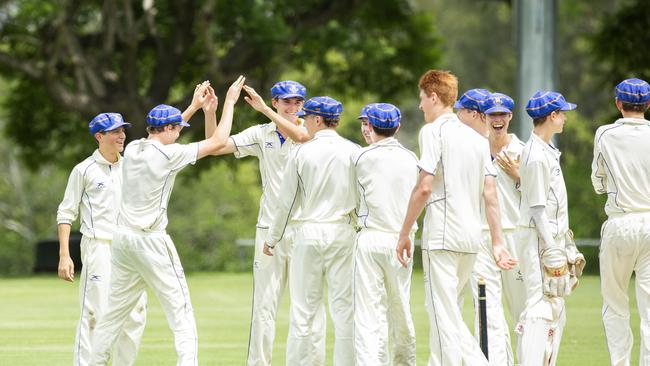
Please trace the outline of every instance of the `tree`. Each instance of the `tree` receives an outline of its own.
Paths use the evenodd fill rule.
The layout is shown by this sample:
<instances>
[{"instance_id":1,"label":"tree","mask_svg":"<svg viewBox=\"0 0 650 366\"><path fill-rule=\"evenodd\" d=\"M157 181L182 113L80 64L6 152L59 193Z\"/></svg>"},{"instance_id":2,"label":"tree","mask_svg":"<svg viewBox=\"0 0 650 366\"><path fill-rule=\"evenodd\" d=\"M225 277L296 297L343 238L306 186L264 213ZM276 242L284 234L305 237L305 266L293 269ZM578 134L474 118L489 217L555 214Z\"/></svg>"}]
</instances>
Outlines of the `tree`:
<instances>
[{"instance_id":1,"label":"tree","mask_svg":"<svg viewBox=\"0 0 650 366\"><path fill-rule=\"evenodd\" d=\"M266 90L278 77L292 71L302 76L309 89L347 96L370 90L379 97L393 96L412 88L420 74L437 63L439 55L431 17L413 11L409 0L387 0L371 2L356 0L267 1L191 0L96 1L82 0L25 0L3 2L0 9L0 75L8 79L8 94L4 104L10 121L5 132L22 146L21 155L33 166L55 159L70 163L69 159L78 159L89 151L68 142L82 137L87 121L101 111L118 111L135 126L129 132L130 139L144 135L144 116L152 106L164 102L183 107L198 80L211 79L219 92L240 73L247 75L249 85Z\"/></svg>"}]
</instances>

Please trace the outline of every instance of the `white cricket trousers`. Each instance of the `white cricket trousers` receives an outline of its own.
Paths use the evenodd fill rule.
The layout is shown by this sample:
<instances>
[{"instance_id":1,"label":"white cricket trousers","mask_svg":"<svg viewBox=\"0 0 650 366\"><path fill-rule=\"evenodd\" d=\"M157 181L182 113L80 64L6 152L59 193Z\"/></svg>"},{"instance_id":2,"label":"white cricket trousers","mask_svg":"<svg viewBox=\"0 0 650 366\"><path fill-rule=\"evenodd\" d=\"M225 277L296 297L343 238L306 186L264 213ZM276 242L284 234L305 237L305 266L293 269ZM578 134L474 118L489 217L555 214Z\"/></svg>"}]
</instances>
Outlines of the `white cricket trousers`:
<instances>
[{"instance_id":1,"label":"white cricket trousers","mask_svg":"<svg viewBox=\"0 0 650 366\"><path fill-rule=\"evenodd\" d=\"M640 319L640 354L639 365L650 366L650 212L624 214L611 217L604 223L601 231L602 241L599 254L600 264L601 291L603 298L602 314L611 364L615 366L629 366L631 361L631 353L633 345L633 337L630 325L630 317L628 291L628 287L633 271L636 275L635 284L636 296Z\"/></svg>"},{"instance_id":2,"label":"white cricket trousers","mask_svg":"<svg viewBox=\"0 0 650 366\"><path fill-rule=\"evenodd\" d=\"M422 252L425 292L425 307L429 316L430 329L429 338L430 353L428 366L487 366L488 362L482 353L478 343L463 320L459 304L462 303L462 291L469 282L477 254L455 252L444 250L424 250Z\"/></svg>"},{"instance_id":3,"label":"white cricket trousers","mask_svg":"<svg viewBox=\"0 0 650 366\"><path fill-rule=\"evenodd\" d=\"M524 308L526 296L526 290L519 264L510 270L502 270L497 266L493 256L491 240L489 231L484 231L480 250L477 254L471 281L471 286L475 312L475 339L480 340L478 292L478 280L483 278L486 285L486 308L488 336L488 357L490 366L514 366L514 359L511 345L510 328L506 319L503 305L502 294L507 303L514 323L518 322L520 315ZM514 238L514 230L502 230L505 244L509 252L515 259L519 260L518 248Z\"/></svg>"},{"instance_id":4,"label":"white cricket trousers","mask_svg":"<svg viewBox=\"0 0 650 366\"><path fill-rule=\"evenodd\" d=\"M297 225L291 263L289 280L291 296L290 321L286 355L286 364L292 366L320 366L322 361L312 358L313 323L323 305L325 287L328 291L329 312L333 322L335 338L333 365L338 366L354 365L353 338L353 296L352 289L353 267L353 252L355 232L352 226L346 223L337 223L319 224L309 223Z\"/></svg>"},{"instance_id":5,"label":"white cricket trousers","mask_svg":"<svg viewBox=\"0 0 650 366\"><path fill-rule=\"evenodd\" d=\"M81 242L81 256L83 265L80 278L79 297L81 311L76 333L73 365L78 366L88 365L91 352L91 346L98 320L103 316L107 307L109 291L109 284L111 273L111 241L91 238L83 236ZM122 330L117 338L113 352L113 366L134 365L145 326L146 318L146 292L140 298L129 313Z\"/></svg>"},{"instance_id":6,"label":"white cricket trousers","mask_svg":"<svg viewBox=\"0 0 650 366\"><path fill-rule=\"evenodd\" d=\"M412 267L412 260L407 268L403 267L396 257L396 245L399 237L398 233L389 233L372 230L362 230L357 236L354 271L354 336L355 358L357 366L378 366L383 365L406 366L416 366L416 348L415 331L410 309L410 291ZM392 346L392 352L389 352L389 341Z\"/></svg>"},{"instance_id":7,"label":"white cricket trousers","mask_svg":"<svg viewBox=\"0 0 650 366\"><path fill-rule=\"evenodd\" d=\"M562 335L566 320L564 299L560 297L549 297L544 295L543 290L542 266L540 260L540 252L543 247L535 229L519 227L516 231L515 236L516 243L523 246L520 259L520 264L523 274L526 287L526 299L525 308L521 315L515 330L518 334L518 342L517 353L520 366L552 366L556 364ZM564 245L564 235L554 238L559 245Z\"/></svg>"},{"instance_id":8,"label":"white cricket trousers","mask_svg":"<svg viewBox=\"0 0 650 366\"><path fill-rule=\"evenodd\" d=\"M253 267L253 291L252 310L247 362L247 366L271 366L273 346L275 335L277 310L284 291L287 286L294 233L292 226L288 226L282 239L276 246L272 256L268 256L263 253L264 242L269 230L265 228L256 228L255 253ZM314 318L312 333L312 359L317 360L319 364L325 364L326 316L323 304Z\"/></svg>"},{"instance_id":9,"label":"white cricket trousers","mask_svg":"<svg viewBox=\"0 0 650 366\"><path fill-rule=\"evenodd\" d=\"M198 340L194 316L184 272L174 245L170 237L165 233L146 233L120 227L114 235L112 251L112 270L108 309L100 321L93 340L93 351L90 365L107 365L111 349L132 309L144 293L147 286L151 289L160 302L174 336L177 355L177 366L198 366L197 356Z\"/></svg>"}]
</instances>

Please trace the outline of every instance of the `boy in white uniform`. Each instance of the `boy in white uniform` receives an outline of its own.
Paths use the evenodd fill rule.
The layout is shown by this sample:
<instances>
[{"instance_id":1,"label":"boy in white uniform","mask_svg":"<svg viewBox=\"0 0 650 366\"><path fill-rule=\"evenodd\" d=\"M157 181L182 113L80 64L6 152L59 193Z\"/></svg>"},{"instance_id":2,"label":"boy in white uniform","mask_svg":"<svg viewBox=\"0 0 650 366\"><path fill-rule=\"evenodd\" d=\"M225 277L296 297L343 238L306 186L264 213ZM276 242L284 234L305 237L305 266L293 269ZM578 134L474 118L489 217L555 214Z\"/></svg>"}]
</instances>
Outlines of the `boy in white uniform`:
<instances>
[{"instance_id":1,"label":"boy in white uniform","mask_svg":"<svg viewBox=\"0 0 650 366\"><path fill-rule=\"evenodd\" d=\"M225 144L231 128L234 105L238 98L245 79L241 75L228 90L219 125L209 139L185 145L175 143L183 127L189 126L178 109L165 105L160 105L151 110L147 117L149 137L131 142L125 150L125 159L123 167L123 195L112 250L113 257L108 310L99 323L93 343L90 365L107 365L112 347L131 309L148 286L161 303L174 337L177 355L177 366L198 366L198 340L192 305L183 269L173 242L165 230L167 223L167 207L176 175L180 170L206 156L217 153ZM216 124L217 97L209 92L203 104L206 124Z\"/></svg>"},{"instance_id":2,"label":"boy in white uniform","mask_svg":"<svg viewBox=\"0 0 650 366\"><path fill-rule=\"evenodd\" d=\"M312 338L313 321L324 301L325 279L327 283L329 307L335 330L334 365L353 365L353 316L352 291L354 230L352 217L356 204L351 156L359 146L339 136L335 131L342 108L340 103L330 97L315 97L304 103L305 127L314 138L295 149L286 165L280 193L280 202L267 236L264 251L268 256L282 248L273 249L278 245L287 245L280 242L291 218L295 223L295 236L290 269L291 313L289 335L290 341L287 346L287 365L320 365L319 361L310 358Z\"/></svg>"},{"instance_id":3,"label":"boy in white uniform","mask_svg":"<svg viewBox=\"0 0 650 366\"><path fill-rule=\"evenodd\" d=\"M508 270L514 263L502 242L496 184L490 158L487 140L459 121L452 108L457 96L458 81L454 75L446 71L430 70L420 78L420 108L424 113L425 125L420 132L420 142L421 156L419 164L421 171L416 185L412 192L397 246L397 258L406 266L405 252L411 258L411 230L417 218L426 205L427 211L424 221L422 245L425 278L426 306L430 322L430 350L429 365L489 365L476 341L463 321L460 309L458 305L461 292L469 280L480 243L481 232L480 201L484 199L492 236L493 252L500 267Z\"/></svg>"},{"instance_id":4,"label":"boy in white uniform","mask_svg":"<svg viewBox=\"0 0 650 366\"><path fill-rule=\"evenodd\" d=\"M356 365L415 365L415 332L410 310L410 280L412 269L412 262L404 269L394 254L401 227L401 218L405 215L410 193L417 180L418 170L416 155L402 146L393 136L400 127L401 114L398 108L390 104L378 103L369 105L365 111L369 124L368 129L372 144L355 152L352 157L357 183L359 202L358 220L362 230L358 233L355 255L354 282L354 329ZM411 238L418 229L415 224L411 231ZM388 350L389 340L392 345L392 353Z\"/></svg>"},{"instance_id":5,"label":"boy in white uniform","mask_svg":"<svg viewBox=\"0 0 650 366\"><path fill-rule=\"evenodd\" d=\"M566 189L559 161L560 153L552 144L551 140L556 133L561 133L566 119L565 111L576 109L576 104L568 103L562 95L556 92L538 91L527 103L527 112L533 120L534 129L522 153L520 169L521 181L521 194L520 215L515 235L517 244L523 247L519 253L526 287L526 305L516 329L519 334L517 355L522 366L540 366L555 365L566 317L563 297L570 293L566 240L569 231L567 198Z\"/></svg>"},{"instance_id":6,"label":"boy in white uniform","mask_svg":"<svg viewBox=\"0 0 650 366\"><path fill-rule=\"evenodd\" d=\"M650 365L650 317L647 312L650 307L650 160L648 145L650 138L650 121L644 118L650 102L650 85L641 79L627 79L616 86L616 105L623 117L610 124L602 126L596 131L591 175L593 186L598 194L608 194L608 199L605 208L608 218L602 228L602 241L600 249L600 270L603 305L602 313L611 364L617 366L630 365L633 337L629 322L628 287L633 271L636 275L636 295L640 318L640 365Z\"/></svg>"},{"instance_id":7,"label":"boy in white uniform","mask_svg":"<svg viewBox=\"0 0 650 366\"><path fill-rule=\"evenodd\" d=\"M291 224L282 240L287 244L282 245L272 258L262 254L263 245L276 208L279 204L281 183L285 166L289 156L299 143L307 141L311 139L300 118L307 88L297 82L289 80L277 82L271 89L272 105L275 111L266 105L263 99L250 87L245 85L244 90L249 94L244 99L256 110L271 119L269 123L253 126L229 138L226 147L220 150L218 154L234 153L238 159L248 156L258 157L263 190L261 198L255 238L255 254L253 268L253 303L247 361L247 366L271 366L277 309L284 290L287 286L293 238L293 229ZM326 314L323 306L314 322L313 337L313 357L323 363L325 358L325 340ZM214 126L206 126L206 137L213 133Z\"/></svg>"},{"instance_id":8,"label":"boy in white uniform","mask_svg":"<svg viewBox=\"0 0 650 366\"><path fill-rule=\"evenodd\" d=\"M503 293L516 323L523 308L526 294L522 275L518 264L508 271L502 271L497 265L492 254L490 233L487 219L483 215L482 249L478 252L471 283L476 312L475 335L479 337L478 316L478 281L482 278L486 285L486 300L488 340L488 358L491 366L505 366L514 364L508 324L505 317L502 302ZM492 163L497 174L496 178L501 218L501 226L506 247L511 255L517 260L518 247L514 240L514 228L519 216L520 193L517 189L519 185L518 160L525 145L513 134L508 134L508 128L515 102L507 95L500 93L491 93L482 105L485 116Z\"/></svg>"},{"instance_id":9,"label":"boy in white uniform","mask_svg":"<svg viewBox=\"0 0 650 366\"><path fill-rule=\"evenodd\" d=\"M111 243L121 196L122 171L121 167L123 159L120 154L123 150L125 135L124 128L129 126L118 113L100 113L89 124L90 132L98 142L98 147L92 155L74 167L70 175L63 200L57 210L57 220L60 246L59 277L70 282L74 281L74 265L69 253L69 239L72 222L80 215L82 237L81 244L81 252L83 268L80 280L80 300L81 314L77 328L74 350L74 365L87 365L90 357L92 340L96 323L106 310L111 270ZM132 309L116 344L113 365L134 365L146 320L146 294L144 294Z\"/></svg>"}]
</instances>

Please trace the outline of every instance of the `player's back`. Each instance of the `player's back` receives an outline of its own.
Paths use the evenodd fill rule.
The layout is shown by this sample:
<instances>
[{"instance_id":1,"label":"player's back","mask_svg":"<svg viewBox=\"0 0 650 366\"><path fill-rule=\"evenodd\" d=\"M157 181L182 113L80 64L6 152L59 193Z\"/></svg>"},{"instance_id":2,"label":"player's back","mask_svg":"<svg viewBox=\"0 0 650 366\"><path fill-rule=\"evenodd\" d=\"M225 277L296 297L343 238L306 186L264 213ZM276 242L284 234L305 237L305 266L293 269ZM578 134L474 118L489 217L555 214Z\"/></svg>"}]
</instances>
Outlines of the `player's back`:
<instances>
[{"instance_id":1,"label":"player's back","mask_svg":"<svg viewBox=\"0 0 650 366\"><path fill-rule=\"evenodd\" d=\"M398 233L406 213L411 192L417 181L418 173L417 158L415 154L405 148L393 137L389 137L357 151L352 156L359 192L359 210L357 214L362 228ZM417 230L417 224L414 224L413 231Z\"/></svg>"},{"instance_id":2,"label":"player's back","mask_svg":"<svg viewBox=\"0 0 650 366\"><path fill-rule=\"evenodd\" d=\"M480 202L482 198L485 175L493 175L489 154L489 148L487 140L459 121L456 115L450 113L440 117L434 122L423 127L421 131L421 143L432 143L432 155L436 160L425 165L435 164L434 174L433 189L428 206L425 222L427 232L424 245L428 245L428 249L442 249L472 253L478 251L481 227ZM421 159L421 168L425 158L424 153Z\"/></svg>"},{"instance_id":3,"label":"player's back","mask_svg":"<svg viewBox=\"0 0 650 366\"><path fill-rule=\"evenodd\" d=\"M196 161L198 150L198 142L186 145L176 144L164 145L157 140L149 139L141 139L132 142L125 148L123 167L123 192L118 221L118 225L130 227L145 231L164 231L167 225L167 207L177 173L188 164L192 164Z\"/></svg>"},{"instance_id":4,"label":"player's back","mask_svg":"<svg viewBox=\"0 0 650 366\"><path fill-rule=\"evenodd\" d=\"M611 124L600 127L596 132L595 140L604 163L603 170L606 176L606 191L608 198L605 209L608 215L617 213L632 212L646 212L650 210L650 122L644 119L622 118Z\"/></svg>"},{"instance_id":5,"label":"player's back","mask_svg":"<svg viewBox=\"0 0 650 366\"><path fill-rule=\"evenodd\" d=\"M352 172L351 156L354 151L358 150L359 146L339 136L335 131L327 129L317 132L314 139L302 145L295 150L296 167L299 178L299 184L301 208L294 218L294 221L318 223L348 221L350 214L356 206Z\"/></svg>"}]
</instances>

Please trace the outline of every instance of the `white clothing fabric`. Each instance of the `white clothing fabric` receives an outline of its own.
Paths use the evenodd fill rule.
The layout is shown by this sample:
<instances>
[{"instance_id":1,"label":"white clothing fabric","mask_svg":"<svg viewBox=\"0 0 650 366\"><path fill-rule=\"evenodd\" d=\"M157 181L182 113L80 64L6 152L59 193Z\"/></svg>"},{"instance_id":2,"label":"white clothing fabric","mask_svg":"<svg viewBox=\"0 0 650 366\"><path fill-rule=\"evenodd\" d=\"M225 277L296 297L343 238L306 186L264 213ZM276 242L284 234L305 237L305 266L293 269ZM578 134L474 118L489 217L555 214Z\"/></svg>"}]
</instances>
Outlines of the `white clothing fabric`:
<instances>
[{"instance_id":1,"label":"white clothing fabric","mask_svg":"<svg viewBox=\"0 0 650 366\"><path fill-rule=\"evenodd\" d=\"M545 206L552 234L556 241L564 238L568 231L568 208L566 188L559 160L561 153L552 145L546 143L534 133L531 133L531 137L524 147L520 165L521 183L520 187L521 193L520 216L517 226L523 227L534 228L535 224L532 216L531 207L538 206Z\"/></svg>"},{"instance_id":2,"label":"white clothing fabric","mask_svg":"<svg viewBox=\"0 0 650 366\"><path fill-rule=\"evenodd\" d=\"M324 288L328 290L327 297L329 305L329 310L334 326L335 341L334 345L333 366L354 366L353 333L353 300L352 285L354 258L353 251L355 232L350 224L325 223L326 224L303 224L296 229L296 234L290 267L290 274L289 278L291 297L289 332L286 353L286 366L318 365L324 365L323 359L315 357L313 341L314 321L324 303Z\"/></svg>"},{"instance_id":3,"label":"white clothing fabric","mask_svg":"<svg viewBox=\"0 0 650 366\"><path fill-rule=\"evenodd\" d=\"M111 241L99 239L92 239L83 235L81 242L81 254L83 266L81 271L79 296L81 311L80 319L77 327L73 362L74 366L88 365L91 352L91 346L97 324L106 311L109 293L109 282L111 274ZM146 293L143 293L127 316L124 325L117 338L113 352L113 365L117 366L124 365L134 365L145 326L146 318Z\"/></svg>"},{"instance_id":4,"label":"white clothing fabric","mask_svg":"<svg viewBox=\"0 0 650 366\"><path fill-rule=\"evenodd\" d=\"M269 123L250 127L239 133L230 137L237 149L234 154L237 159L252 155L259 159L259 168L262 185L262 195L260 199L260 207L258 216L257 227L268 228L271 224L275 209L279 204L281 184L285 167L290 153L298 145L288 138L283 143L274 121Z\"/></svg>"},{"instance_id":5,"label":"white clothing fabric","mask_svg":"<svg viewBox=\"0 0 650 366\"><path fill-rule=\"evenodd\" d=\"M102 156L99 150L95 150L92 155L74 167L69 177L63 200L58 207L57 214L57 224L72 224L80 215L80 230L84 237L107 240L111 240L115 226L121 195L122 173L121 169L123 158L119 157L117 163L110 163Z\"/></svg>"},{"instance_id":6,"label":"white clothing fabric","mask_svg":"<svg viewBox=\"0 0 650 366\"><path fill-rule=\"evenodd\" d=\"M107 311L99 321L92 344L92 353L90 365L107 365L111 350L130 313L145 292L146 286L151 289L160 302L174 336L177 355L177 366L198 366L198 340L192 305L183 269L175 247L170 237L164 233L154 233L138 232L121 226L114 236L112 247L112 269L109 300Z\"/></svg>"},{"instance_id":7,"label":"white clothing fabric","mask_svg":"<svg viewBox=\"0 0 650 366\"><path fill-rule=\"evenodd\" d=\"M650 365L650 314L645 310L650 308L650 189L648 185L650 181L650 159L648 145L650 134L650 122L644 119L628 118L620 118L615 123L599 127L596 133L594 143L594 156L592 166L592 181L595 191L600 194L607 194L608 198L605 207L608 218L601 229L600 263L601 291L603 298L603 307L602 314L611 365L620 366L630 365L633 337L630 325L630 314L628 300L628 287L633 271L635 275L636 295L640 318L640 365Z\"/></svg>"},{"instance_id":8,"label":"white clothing fabric","mask_svg":"<svg viewBox=\"0 0 650 366\"><path fill-rule=\"evenodd\" d=\"M443 249L458 252L477 253L480 245L481 231L481 221L480 208L485 176L496 174L492 165L487 140L472 129L459 121L455 114L447 113L437 118L434 122L427 124L421 129L419 139L421 155L419 165L422 170L434 175L433 190L427 206L422 239L422 249Z\"/></svg>"},{"instance_id":9,"label":"white clothing fabric","mask_svg":"<svg viewBox=\"0 0 650 366\"><path fill-rule=\"evenodd\" d=\"M357 150L352 156L352 162L355 168L356 184L359 196L358 222L361 228L376 230L392 233L399 233L401 229L401 222L405 215L411 192L417 181L419 170L417 165L418 161L416 155L402 146L396 138L390 137L374 143L367 147ZM412 232L417 231L417 224L414 224ZM394 250L396 243L389 243Z\"/></svg>"},{"instance_id":10,"label":"white clothing fabric","mask_svg":"<svg viewBox=\"0 0 650 366\"><path fill-rule=\"evenodd\" d=\"M600 194L607 194L608 199L605 208L606 213L610 215L631 212L650 212L650 150L648 143L650 136L650 121L642 119L628 118L621 118L612 124L601 126L596 132L594 142L594 154L591 179L595 190Z\"/></svg>"},{"instance_id":11,"label":"white clothing fabric","mask_svg":"<svg viewBox=\"0 0 650 366\"><path fill-rule=\"evenodd\" d=\"M350 188L355 186L353 167L351 163L351 156L359 146L341 137L332 129L325 129L317 132L312 140L300 145L292 152L285 168L280 194L280 203L275 209L276 213L268 234L266 241L270 246L274 246L282 237L290 219L298 226L313 223L344 223L351 224L353 220L352 214L356 206L356 197L355 190Z\"/></svg>"},{"instance_id":12,"label":"white clothing fabric","mask_svg":"<svg viewBox=\"0 0 650 366\"><path fill-rule=\"evenodd\" d=\"M467 326L463 321L460 307L462 291L469 281L477 254L453 252L446 250L422 250L425 292L425 307L429 316L429 340L430 354L427 366L487 366L488 362L481 350L478 343L472 335Z\"/></svg>"},{"instance_id":13,"label":"white clothing fabric","mask_svg":"<svg viewBox=\"0 0 650 366\"><path fill-rule=\"evenodd\" d=\"M357 366L400 365L416 365L416 354L415 331L410 309L410 291L412 267L412 260L407 268L403 267L396 258L395 247L399 235L368 229L364 229L358 234L355 252L354 281L354 330L355 358Z\"/></svg>"},{"instance_id":14,"label":"white clothing fabric","mask_svg":"<svg viewBox=\"0 0 650 366\"><path fill-rule=\"evenodd\" d=\"M167 208L177 173L189 164L194 164L197 159L199 143L181 144L176 143L165 145L156 140L143 138L129 143L125 149L124 155L125 161L123 165L123 194L117 224L123 226L149 232L163 232L168 224Z\"/></svg>"},{"instance_id":15,"label":"white clothing fabric","mask_svg":"<svg viewBox=\"0 0 650 366\"><path fill-rule=\"evenodd\" d=\"M517 354L521 366L554 366L556 361L562 334L566 321L565 306L564 299L560 297L548 297L544 295L540 258L540 252L543 248L543 241L539 239L537 231L533 228L519 227L515 234L516 243L523 247L520 259L526 286L526 300L525 309L521 315L515 331L519 334L518 341ZM565 246L564 238L556 238L556 245Z\"/></svg>"}]
</instances>

